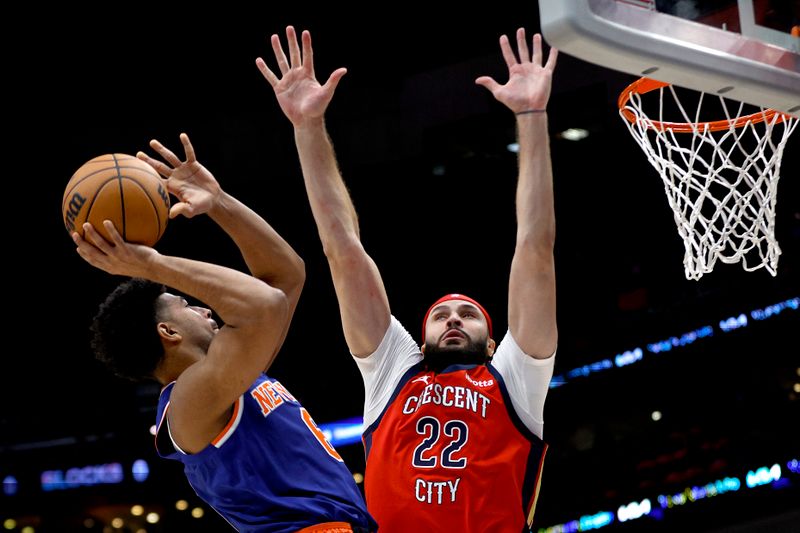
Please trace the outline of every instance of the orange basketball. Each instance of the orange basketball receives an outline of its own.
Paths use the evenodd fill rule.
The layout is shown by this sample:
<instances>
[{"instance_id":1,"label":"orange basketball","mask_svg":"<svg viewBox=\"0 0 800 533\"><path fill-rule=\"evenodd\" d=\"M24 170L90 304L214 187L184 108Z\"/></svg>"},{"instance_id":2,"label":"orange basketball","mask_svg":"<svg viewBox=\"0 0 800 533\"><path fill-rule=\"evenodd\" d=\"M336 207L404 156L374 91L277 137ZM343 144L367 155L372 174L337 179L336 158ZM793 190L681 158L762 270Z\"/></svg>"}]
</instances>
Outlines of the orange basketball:
<instances>
[{"instance_id":1,"label":"orange basketball","mask_svg":"<svg viewBox=\"0 0 800 533\"><path fill-rule=\"evenodd\" d=\"M83 224L88 221L107 241L110 237L102 224L103 220L111 220L122 237L128 242L153 246L162 236L167 226L170 200L163 180L151 166L131 155L114 153L96 157L83 164L73 175L66 187L62 202L63 221L69 234L76 230L83 237Z\"/></svg>"}]
</instances>

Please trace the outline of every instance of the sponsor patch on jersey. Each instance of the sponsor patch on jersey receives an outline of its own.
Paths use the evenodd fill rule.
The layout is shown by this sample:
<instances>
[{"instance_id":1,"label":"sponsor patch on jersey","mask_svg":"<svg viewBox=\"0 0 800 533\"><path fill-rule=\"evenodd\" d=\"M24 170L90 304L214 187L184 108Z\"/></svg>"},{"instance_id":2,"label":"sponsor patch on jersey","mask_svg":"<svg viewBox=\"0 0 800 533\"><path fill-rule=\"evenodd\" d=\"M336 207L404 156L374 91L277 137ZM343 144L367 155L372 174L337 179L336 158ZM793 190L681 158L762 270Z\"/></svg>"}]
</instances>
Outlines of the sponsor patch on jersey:
<instances>
[{"instance_id":1,"label":"sponsor patch on jersey","mask_svg":"<svg viewBox=\"0 0 800 533\"><path fill-rule=\"evenodd\" d=\"M488 387L494 385L494 381L493 379L483 380L475 380L471 378L468 374L465 374L466 379L471 383L477 387Z\"/></svg>"}]
</instances>

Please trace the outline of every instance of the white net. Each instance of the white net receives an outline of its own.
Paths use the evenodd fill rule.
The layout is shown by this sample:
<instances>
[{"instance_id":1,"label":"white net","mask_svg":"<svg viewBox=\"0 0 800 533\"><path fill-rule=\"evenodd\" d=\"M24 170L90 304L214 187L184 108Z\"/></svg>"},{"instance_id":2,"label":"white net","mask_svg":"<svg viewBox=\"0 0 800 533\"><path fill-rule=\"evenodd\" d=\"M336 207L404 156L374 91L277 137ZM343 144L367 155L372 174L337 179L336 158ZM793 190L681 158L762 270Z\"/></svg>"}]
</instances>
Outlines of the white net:
<instances>
[{"instance_id":1,"label":"white net","mask_svg":"<svg viewBox=\"0 0 800 533\"><path fill-rule=\"evenodd\" d=\"M658 85L658 118L649 118L643 110L641 93L632 92L623 107L621 98L620 113L632 134L662 179L678 230L685 246L684 265L687 279L697 279L712 271L717 260L727 263L741 262L747 272L764 267L775 277L781 250L775 238L775 210L780 167L783 151L788 139L798 122L796 118L765 109L748 116L742 114L743 104L736 102L736 114L730 114L727 100L719 98L726 121L700 122L704 94L700 92L693 118L687 114L674 88L667 85L675 103L665 101L665 89L659 81ZM683 123L664 123L665 104L681 113Z\"/></svg>"}]
</instances>

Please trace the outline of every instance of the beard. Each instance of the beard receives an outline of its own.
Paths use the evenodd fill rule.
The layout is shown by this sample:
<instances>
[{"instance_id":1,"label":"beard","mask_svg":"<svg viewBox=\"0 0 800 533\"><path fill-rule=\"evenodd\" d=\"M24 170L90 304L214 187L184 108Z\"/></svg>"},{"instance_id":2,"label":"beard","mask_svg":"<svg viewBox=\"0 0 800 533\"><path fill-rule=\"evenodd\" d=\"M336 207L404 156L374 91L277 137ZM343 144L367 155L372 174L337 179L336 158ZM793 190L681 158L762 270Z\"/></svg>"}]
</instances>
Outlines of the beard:
<instances>
[{"instance_id":1,"label":"beard","mask_svg":"<svg viewBox=\"0 0 800 533\"><path fill-rule=\"evenodd\" d=\"M462 332L467 338L467 345L462 347L439 346L438 344L426 344L424 356L426 367L430 370L438 372L449 366L456 364L484 364L491 358L487 355L488 341L488 336L477 342Z\"/></svg>"}]
</instances>

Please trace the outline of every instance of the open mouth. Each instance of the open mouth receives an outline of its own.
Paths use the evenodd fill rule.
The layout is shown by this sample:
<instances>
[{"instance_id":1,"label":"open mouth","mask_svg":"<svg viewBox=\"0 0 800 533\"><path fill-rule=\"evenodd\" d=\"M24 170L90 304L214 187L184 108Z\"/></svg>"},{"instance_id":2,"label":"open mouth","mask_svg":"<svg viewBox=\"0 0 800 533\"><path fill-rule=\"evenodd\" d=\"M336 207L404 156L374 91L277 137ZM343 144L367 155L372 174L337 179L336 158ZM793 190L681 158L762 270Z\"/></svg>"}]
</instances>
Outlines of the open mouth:
<instances>
[{"instance_id":1,"label":"open mouth","mask_svg":"<svg viewBox=\"0 0 800 533\"><path fill-rule=\"evenodd\" d=\"M443 340L456 339L463 339L467 337L460 331L456 329L452 329L448 331L443 335Z\"/></svg>"}]
</instances>

